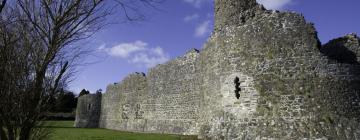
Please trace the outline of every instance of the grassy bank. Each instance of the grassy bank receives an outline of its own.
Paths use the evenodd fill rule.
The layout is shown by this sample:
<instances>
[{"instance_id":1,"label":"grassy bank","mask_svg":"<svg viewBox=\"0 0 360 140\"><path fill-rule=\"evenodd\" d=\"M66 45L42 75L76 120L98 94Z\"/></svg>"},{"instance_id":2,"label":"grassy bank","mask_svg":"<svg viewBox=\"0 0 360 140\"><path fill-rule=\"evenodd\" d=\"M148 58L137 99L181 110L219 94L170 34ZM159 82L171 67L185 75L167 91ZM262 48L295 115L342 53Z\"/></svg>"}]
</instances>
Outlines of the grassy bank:
<instances>
[{"instance_id":1,"label":"grassy bank","mask_svg":"<svg viewBox=\"0 0 360 140\"><path fill-rule=\"evenodd\" d=\"M176 135L156 134L148 134L140 133L124 132L111 130L94 128L74 128L73 125L73 121L48 121L45 125L46 128L52 131L52 133L49 138L49 140L196 140L196 136L182 136Z\"/></svg>"}]
</instances>

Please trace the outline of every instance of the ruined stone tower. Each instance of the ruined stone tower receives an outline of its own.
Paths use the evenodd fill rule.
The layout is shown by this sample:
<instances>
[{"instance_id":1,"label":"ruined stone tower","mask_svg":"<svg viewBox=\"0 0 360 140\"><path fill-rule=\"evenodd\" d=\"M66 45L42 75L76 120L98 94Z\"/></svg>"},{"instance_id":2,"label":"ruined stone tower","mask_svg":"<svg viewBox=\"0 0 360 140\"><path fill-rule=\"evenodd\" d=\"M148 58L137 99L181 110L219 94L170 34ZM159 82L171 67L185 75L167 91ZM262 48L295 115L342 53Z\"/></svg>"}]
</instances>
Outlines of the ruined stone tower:
<instances>
[{"instance_id":1,"label":"ruined stone tower","mask_svg":"<svg viewBox=\"0 0 360 140\"><path fill-rule=\"evenodd\" d=\"M78 127L83 128L81 127L90 128L95 128L99 127L99 120L101 109L101 94L97 94L93 95L94 94L90 94L88 95L84 95L78 98L78 102L77 106L75 123L75 127Z\"/></svg>"},{"instance_id":2,"label":"ruined stone tower","mask_svg":"<svg viewBox=\"0 0 360 140\"><path fill-rule=\"evenodd\" d=\"M350 34L331 41L323 45L319 42L316 31L312 24L305 21L304 17L296 13L267 10L253 0L215 0L215 29L212 35L201 51L191 50L185 55L150 69L147 75L140 73L132 74L116 85L109 85L101 101L100 127L118 130L195 135L205 139L360 139L360 64L360 39L354 34Z\"/></svg>"}]
</instances>

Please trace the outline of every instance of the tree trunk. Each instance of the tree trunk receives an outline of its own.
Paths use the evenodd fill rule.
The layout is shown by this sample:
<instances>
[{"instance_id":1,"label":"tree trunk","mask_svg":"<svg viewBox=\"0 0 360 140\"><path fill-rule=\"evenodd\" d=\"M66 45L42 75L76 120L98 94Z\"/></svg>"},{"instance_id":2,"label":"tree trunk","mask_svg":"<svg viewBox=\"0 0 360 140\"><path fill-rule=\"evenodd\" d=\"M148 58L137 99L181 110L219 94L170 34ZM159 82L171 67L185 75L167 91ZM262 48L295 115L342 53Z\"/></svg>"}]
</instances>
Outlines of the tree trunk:
<instances>
[{"instance_id":1,"label":"tree trunk","mask_svg":"<svg viewBox=\"0 0 360 140\"><path fill-rule=\"evenodd\" d=\"M16 137L14 132L13 127L9 126L11 127L7 127L8 135L8 140L15 140L15 136Z\"/></svg>"},{"instance_id":2,"label":"tree trunk","mask_svg":"<svg viewBox=\"0 0 360 140\"><path fill-rule=\"evenodd\" d=\"M30 136L31 127L27 126L26 126L22 128L21 127L20 135L20 139L18 140L29 140Z\"/></svg>"},{"instance_id":3,"label":"tree trunk","mask_svg":"<svg viewBox=\"0 0 360 140\"><path fill-rule=\"evenodd\" d=\"M4 128L4 127L1 123L0 126L0 140L7 140L6 134Z\"/></svg>"}]
</instances>

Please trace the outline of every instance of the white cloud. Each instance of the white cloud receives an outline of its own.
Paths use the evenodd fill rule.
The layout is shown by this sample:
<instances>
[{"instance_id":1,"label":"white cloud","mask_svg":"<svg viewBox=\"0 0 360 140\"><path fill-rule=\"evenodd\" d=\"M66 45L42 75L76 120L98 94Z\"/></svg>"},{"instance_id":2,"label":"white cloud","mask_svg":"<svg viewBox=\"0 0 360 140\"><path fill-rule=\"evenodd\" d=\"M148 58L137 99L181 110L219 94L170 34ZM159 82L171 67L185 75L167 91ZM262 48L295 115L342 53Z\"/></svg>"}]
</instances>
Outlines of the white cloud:
<instances>
[{"instance_id":1,"label":"white cloud","mask_svg":"<svg viewBox=\"0 0 360 140\"><path fill-rule=\"evenodd\" d=\"M197 8L200 8L203 3L209 1L210 2L213 0L183 0L183 1L192 5Z\"/></svg>"},{"instance_id":2,"label":"white cloud","mask_svg":"<svg viewBox=\"0 0 360 140\"><path fill-rule=\"evenodd\" d=\"M109 55L114 56L125 58L129 57L131 54L136 52L145 50L147 48L145 48L148 44L144 42L140 41L136 41L132 43L123 43L115 46L106 50L109 54Z\"/></svg>"},{"instance_id":3,"label":"white cloud","mask_svg":"<svg viewBox=\"0 0 360 140\"><path fill-rule=\"evenodd\" d=\"M289 4L292 3L293 0L257 0L258 3L262 4L268 9L278 10L282 9Z\"/></svg>"},{"instance_id":4,"label":"white cloud","mask_svg":"<svg viewBox=\"0 0 360 140\"><path fill-rule=\"evenodd\" d=\"M160 47L150 48L147 43L146 43L142 41L134 41L136 42L128 43L122 43L114 46L110 48L106 48L103 46L101 46L97 49L101 50L111 56L115 57L119 57L125 59L129 62L134 64L143 65L149 68L154 66L158 64L164 63L170 59L170 56Z\"/></svg>"},{"instance_id":5,"label":"white cloud","mask_svg":"<svg viewBox=\"0 0 360 140\"><path fill-rule=\"evenodd\" d=\"M198 37L202 37L211 32L211 27L210 22L211 24L210 20L207 20L197 26L195 30L195 36Z\"/></svg>"},{"instance_id":6,"label":"white cloud","mask_svg":"<svg viewBox=\"0 0 360 140\"><path fill-rule=\"evenodd\" d=\"M158 47L150 49L149 50L147 53L140 53L135 55L130 61L130 62L139 64L143 64L148 68L156 66L157 64L161 64L167 62L169 59L169 55L165 54L162 48Z\"/></svg>"},{"instance_id":7,"label":"white cloud","mask_svg":"<svg viewBox=\"0 0 360 140\"><path fill-rule=\"evenodd\" d=\"M195 20L199 18L199 15L195 13L196 14L186 16L185 18L184 16L184 21L187 22L191 22L189 21Z\"/></svg>"}]
</instances>

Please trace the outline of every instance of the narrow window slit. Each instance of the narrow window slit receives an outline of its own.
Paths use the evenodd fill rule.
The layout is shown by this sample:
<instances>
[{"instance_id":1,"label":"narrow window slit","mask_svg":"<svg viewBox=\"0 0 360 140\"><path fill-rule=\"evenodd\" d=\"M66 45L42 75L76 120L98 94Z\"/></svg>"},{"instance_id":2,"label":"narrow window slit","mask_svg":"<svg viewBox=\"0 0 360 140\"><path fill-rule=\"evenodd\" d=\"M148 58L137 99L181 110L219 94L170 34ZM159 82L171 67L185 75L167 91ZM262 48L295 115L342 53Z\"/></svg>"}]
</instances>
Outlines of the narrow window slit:
<instances>
[{"instance_id":1,"label":"narrow window slit","mask_svg":"<svg viewBox=\"0 0 360 140\"><path fill-rule=\"evenodd\" d=\"M235 96L238 100L240 97L240 92L241 90L240 85L240 81L239 77L235 77L234 82L235 88L234 93L235 91Z\"/></svg>"}]
</instances>

